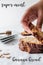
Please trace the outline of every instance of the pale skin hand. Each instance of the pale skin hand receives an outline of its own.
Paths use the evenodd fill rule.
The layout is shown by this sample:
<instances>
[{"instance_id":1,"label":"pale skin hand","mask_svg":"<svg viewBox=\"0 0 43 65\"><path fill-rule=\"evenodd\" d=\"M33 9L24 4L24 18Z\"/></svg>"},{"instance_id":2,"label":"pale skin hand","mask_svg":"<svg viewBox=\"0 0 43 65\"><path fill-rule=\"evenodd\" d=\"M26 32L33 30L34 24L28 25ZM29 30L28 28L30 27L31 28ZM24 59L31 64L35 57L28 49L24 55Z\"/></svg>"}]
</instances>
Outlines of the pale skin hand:
<instances>
[{"instance_id":1,"label":"pale skin hand","mask_svg":"<svg viewBox=\"0 0 43 65\"><path fill-rule=\"evenodd\" d=\"M33 22L36 18L37 20L37 25L36 25L38 29L39 27L40 31L43 23L43 0L39 0L41 1L39 2L28 9L25 14L21 22L22 22L25 32L26 30L28 33L32 33L29 28L30 21L31 22Z\"/></svg>"}]
</instances>

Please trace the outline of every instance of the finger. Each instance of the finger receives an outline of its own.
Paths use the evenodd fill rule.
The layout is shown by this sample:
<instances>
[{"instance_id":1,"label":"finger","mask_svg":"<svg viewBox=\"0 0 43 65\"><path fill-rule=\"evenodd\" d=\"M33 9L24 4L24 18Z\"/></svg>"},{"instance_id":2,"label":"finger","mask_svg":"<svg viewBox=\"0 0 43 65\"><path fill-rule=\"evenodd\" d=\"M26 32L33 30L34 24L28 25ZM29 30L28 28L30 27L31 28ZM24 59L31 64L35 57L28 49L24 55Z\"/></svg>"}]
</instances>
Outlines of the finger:
<instances>
[{"instance_id":1,"label":"finger","mask_svg":"<svg viewBox=\"0 0 43 65\"><path fill-rule=\"evenodd\" d=\"M29 27L24 24L23 26L24 30L28 32L29 34L33 34L31 30L30 31Z\"/></svg>"},{"instance_id":2,"label":"finger","mask_svg":"<svg viewBox=\"0 0 43 65\"><path fill-rule=\"evenodd\" d=\"M31 21L32 22L38 17L37 14L37 8L33 7L29 9L28 9L25 14L21 22L23 25L23 27L25 30L26 31L29 33L33 33L30 31L29 25Z\"/></svg>"},{"instance_id":3,"label":"finger","mask_svg":"<svg viewBox=\"0 0 43 65\"><path fill-rule=\"evenodd\" d=\"M42 28L43 18L42 11L40 9L38 12L38 17L37 24L37 28L41 29Z\"/></svg>"}]
</instances>

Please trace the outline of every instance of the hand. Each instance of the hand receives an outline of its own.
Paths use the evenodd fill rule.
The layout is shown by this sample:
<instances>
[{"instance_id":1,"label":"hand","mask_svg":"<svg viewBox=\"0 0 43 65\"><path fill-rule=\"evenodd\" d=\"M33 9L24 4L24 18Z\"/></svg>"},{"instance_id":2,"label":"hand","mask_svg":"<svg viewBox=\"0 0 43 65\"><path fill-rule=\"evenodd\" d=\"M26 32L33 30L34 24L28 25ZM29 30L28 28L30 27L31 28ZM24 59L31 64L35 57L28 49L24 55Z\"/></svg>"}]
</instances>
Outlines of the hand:
<instances>
[{"instance_id":1,"label":"hand","mask_svg":"<svg viewBox=\"0 0 43 65\"><path fill-rule=\"evenodd\" d=\"M22 21L21 21L26 32L27 30L28 33L32 33L29 28L30 21L31 22L32 22L36 19L37 19L37 23L36 27L40 29L41 30L43 22L43 0L41 0L41 1L34 5L28 9L23 17Z\"/></svg>"}]
</instances>

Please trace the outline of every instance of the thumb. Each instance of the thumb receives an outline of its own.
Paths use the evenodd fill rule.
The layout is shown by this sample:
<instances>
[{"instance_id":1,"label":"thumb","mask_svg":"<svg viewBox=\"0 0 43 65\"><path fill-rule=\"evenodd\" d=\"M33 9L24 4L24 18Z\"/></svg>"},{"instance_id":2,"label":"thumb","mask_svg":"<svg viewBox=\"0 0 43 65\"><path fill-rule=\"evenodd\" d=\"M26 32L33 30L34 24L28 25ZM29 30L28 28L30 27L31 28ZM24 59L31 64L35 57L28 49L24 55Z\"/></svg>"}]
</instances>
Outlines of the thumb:
<instances>
[{"instance_id":1,"label":"thumb","mask_svg":"<svg viewBox=\"0 0 43 65\"><path fill-rule=\"evenodd\" d=\"M43 15L42 10L39 10L38 13L37 25L37 29L38 27L41 31L43 20Z\"/></svg>"}]
</instances>

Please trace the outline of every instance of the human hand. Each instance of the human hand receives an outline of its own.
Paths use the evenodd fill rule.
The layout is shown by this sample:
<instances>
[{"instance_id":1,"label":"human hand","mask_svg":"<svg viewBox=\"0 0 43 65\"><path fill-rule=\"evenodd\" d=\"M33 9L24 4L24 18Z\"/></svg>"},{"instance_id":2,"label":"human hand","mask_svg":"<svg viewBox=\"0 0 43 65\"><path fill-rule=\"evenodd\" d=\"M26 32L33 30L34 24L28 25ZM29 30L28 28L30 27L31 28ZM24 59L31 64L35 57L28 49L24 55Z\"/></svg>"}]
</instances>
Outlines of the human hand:
<instances>
[{"instance_id":1,"label":"human hand","mask_svg":"<svg viewBox=\"0 0 43 65\"><path fill-rule=\"evenodd\" d=\"M43 0L41 0L41 1L34 5L28 9L23 17L22 21L21 21L26 32L27 30L28 33L32 33L29 27L29 24L35 20L36 19L37 19L37 23L36 27L40 29L41 30L43 22Z\"/></svg>"}]
</instances>

